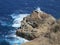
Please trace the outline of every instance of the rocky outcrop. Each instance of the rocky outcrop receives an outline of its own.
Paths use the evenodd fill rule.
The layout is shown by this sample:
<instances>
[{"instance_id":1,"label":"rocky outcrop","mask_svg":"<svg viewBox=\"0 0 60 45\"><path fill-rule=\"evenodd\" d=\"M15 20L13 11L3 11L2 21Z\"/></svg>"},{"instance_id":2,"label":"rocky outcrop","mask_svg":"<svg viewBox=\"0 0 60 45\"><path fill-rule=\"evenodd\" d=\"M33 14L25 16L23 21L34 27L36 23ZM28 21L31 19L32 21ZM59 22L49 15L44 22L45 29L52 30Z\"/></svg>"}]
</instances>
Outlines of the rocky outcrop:
<instances>
[{"instance_id":1,"label":"rocky outcrop","mask_svg":"<svg viewBox=\"0 0 60 45\"><path fill-rule=\"evenodd\" d=\"M39 36L41 37L36 38L30 42L28 42L24 44L21 45L60 45L60 24L58 25L59 24L54 24L56 25L52 27L50 31L50 32L45 33L45 35L43 36Z\"/></svg>"},{"instance_id":2,"label":"rocky outcrop","mask_svg":"<svg viewBox=\"0 0 60 45\"><path fill-rule=\"evenodd\" d=\"M22 37L31 41L32 42L26 42L28 43L22 45L59 45L60 43L60 38L59 40L60 36L59 37L60 33L60 20L56 20L53 16L44 12L33 11L32 14L31 14L28 16L23 18L22 22L21 20L21 25L20 30L19 28L16 32L16 35Z\"/></svg>"}]
</instances>

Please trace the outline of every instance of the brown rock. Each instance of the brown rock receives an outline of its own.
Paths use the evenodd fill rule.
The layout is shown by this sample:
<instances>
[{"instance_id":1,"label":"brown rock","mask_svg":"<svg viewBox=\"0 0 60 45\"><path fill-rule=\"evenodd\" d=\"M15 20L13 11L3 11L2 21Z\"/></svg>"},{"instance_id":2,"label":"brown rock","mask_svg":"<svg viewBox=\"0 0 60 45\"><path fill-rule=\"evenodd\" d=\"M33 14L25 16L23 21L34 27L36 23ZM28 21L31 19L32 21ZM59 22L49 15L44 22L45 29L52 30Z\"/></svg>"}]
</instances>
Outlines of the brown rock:
<instances>
[{"instance_id":1,"label":"brown rock","mask_svg":"<svg viewBox=\"0 0 60 45\"><path fill-rule=\"evenodd\" d=\"M24 18L21 22L21 29L20 29L16 31L16 35L18 35L19 36L27 39L30 40L34 39L40 36L41 35L46 34L44 33L49 32L50 28L56 21L56 19L52 16L49 14L44 13L46 12L40 13L42 12L32 11L34 12L30 15ZM23 35L23 36L22 37L22 35Z\"/></svg>"},{"instance_id":2,"label":"brown rock","mask_svg":"<svg viewBox=\"0 0 60 45\"><path fill-rule=\"evenodd\" d=\"M34 12L30 15L26 17L21 21L21 25L20 30L19 28L16 32L16 36L17 35L26 39L30 40L31 41L23 44L21 45L60 45L60 20L56 20L54 17L49 14L44 13L46 12L42 12L32 11Z\"/></svg>"},{"instance_id":3,"label":"brown rock","mask_svg":"<svg viewBox=\"0 0 60 45\"><path fill-rule=\"evenodd\" d=\"M50 39L49 37L40 37L35 39L30 42L28 42L21 45L60 45L60 35L59 37L60 33L54 34L56 33L51 33L50 35Z\"/></svg>"},{"instance_id":4,"label":"brown rock","mask_svg":"<svg viewBox=\"0 0 60 45\"><path fill-rule=\"evenodd\" d=\"M53 29L52 27L53 31L49 30L51 31L44 34L46 35L43 36L39 36L41 37L36 38L30 42L28 42L21 45L60 45L60 25L56 24L54 27ZM57 27L56 28L56 26L57 26ZM59 28L58 29L58 27L59 27Z\"/></svg>"}]
</instances>

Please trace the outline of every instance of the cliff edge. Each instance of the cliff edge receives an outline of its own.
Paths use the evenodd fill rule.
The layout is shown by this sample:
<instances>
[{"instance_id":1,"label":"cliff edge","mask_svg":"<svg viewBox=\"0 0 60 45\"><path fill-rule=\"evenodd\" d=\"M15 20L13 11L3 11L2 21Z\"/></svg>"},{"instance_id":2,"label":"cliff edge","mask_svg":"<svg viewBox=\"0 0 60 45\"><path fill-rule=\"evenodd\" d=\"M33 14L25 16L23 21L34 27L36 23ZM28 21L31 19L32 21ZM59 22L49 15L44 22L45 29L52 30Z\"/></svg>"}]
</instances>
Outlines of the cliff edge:
<instances>
[{"instance_id":1,"label":"cliff edge","mask_svg":"<svg viewBox=\"0 0 60 45\"><path fill-rule=\"evenodd\" d=\"M60 33L60 20L55 19L53 16L42 11L41 11L36 10L31 13L33 14L31 14L26 17L25 16L21 22L21 27L16 31L16 35L24 38L28 40L29 40L31 41L21 45L59 45L60 43L60 35L59 37Z\"/></svg>"}]
</instances>

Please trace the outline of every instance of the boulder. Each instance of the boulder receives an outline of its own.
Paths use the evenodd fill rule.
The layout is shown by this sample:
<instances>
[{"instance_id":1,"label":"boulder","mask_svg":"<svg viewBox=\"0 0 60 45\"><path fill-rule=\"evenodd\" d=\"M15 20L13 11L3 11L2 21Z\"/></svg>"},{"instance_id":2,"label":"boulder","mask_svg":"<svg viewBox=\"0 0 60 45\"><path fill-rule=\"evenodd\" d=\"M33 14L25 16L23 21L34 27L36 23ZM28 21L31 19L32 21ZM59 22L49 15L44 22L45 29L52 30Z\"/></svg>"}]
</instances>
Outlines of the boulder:
<instances>
[{"instance_id":1,"label":"boulder","mask_svg":"<svg viewBox=\"0 0 60 45\"><path fill-rule=\"evenodd\" d=\"M29 40L31 41L23 44L21 45L60 45L60 19L58 20L54 18L51 14L48 14L42 11L39 11L41 12L34 10L36 11L31 12L33 13L28 16L23 18L23 20L21 22L21 27L16 31L16 35L24 38L28 40Z\"/></svg>"},{"instance_id":2,"label":"boulder","mask_svg":"<svg viewBox=\"0 0 60 45\"><path fill-rule=\"evenodd\" d=\"M32 14L31 14L28 16L23 18L22 22L21 20L21 25L20 30L19 28L16 32L16 36L17 35L26 39L31 40L32 40L39 37L40 35L44 35L46 33L50 31L51 26L55 24L56 23L56 19L52 16L51 15L44 12L43 13L41 12L33 11Z\"/></svg>"}]
</instances>

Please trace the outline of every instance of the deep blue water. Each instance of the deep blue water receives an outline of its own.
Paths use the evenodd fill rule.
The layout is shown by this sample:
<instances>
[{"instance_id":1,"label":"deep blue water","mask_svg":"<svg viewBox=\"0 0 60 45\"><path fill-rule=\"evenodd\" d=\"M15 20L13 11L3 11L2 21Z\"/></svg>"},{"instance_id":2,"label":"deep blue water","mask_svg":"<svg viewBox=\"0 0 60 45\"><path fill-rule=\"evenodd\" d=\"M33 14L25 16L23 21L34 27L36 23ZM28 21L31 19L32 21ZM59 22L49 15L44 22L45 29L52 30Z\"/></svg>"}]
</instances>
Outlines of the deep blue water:
<instances>
[{"instance_id":1,"label":"deep blue water","mask_svg":"<svg viewBox=\"0 0 60 45\"><path fill-rule=\"evenodd\" d=\"M42 11L46 12L46 13L52 14L55 18L60 18L60 0L0 0L0 45L13 45L13 43L16 43L16 42L13 41L13 43L9 43L12 42L11 40L13 39L9 39L12 38L12 36L10 36L10 38L6 38L9 37L9 36L6 35L11 35L12 34L12 35L15 35L15 31L17 28L16 27L12 27L13 24L15 23L16 20L19 17L19 14L25 14L26 13L28 14L32 13L33 10L35 10L37 7L40 7ZM17 40L18 41L17 43L21 44L21 43L23 43L23 41L21 42L21 40L17 40L17 39L15 39L16 37L13 37L14 38L14 40ZM21 16L23 19L24 15L21 15L20 18L21 19ZM15 16L15 18L13 18ZM10 40L8 41L8 40ZM20 41L20 43L19 42ZM15 20L15 21L14 20ZM16 25L15 25L16 26Z\"/></svg>"}]
</instances>

